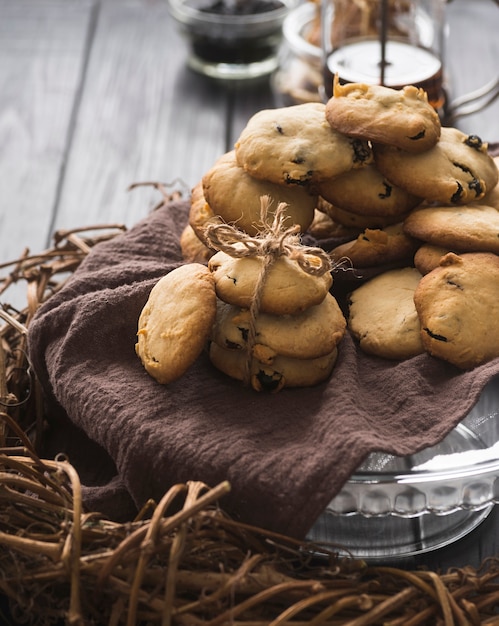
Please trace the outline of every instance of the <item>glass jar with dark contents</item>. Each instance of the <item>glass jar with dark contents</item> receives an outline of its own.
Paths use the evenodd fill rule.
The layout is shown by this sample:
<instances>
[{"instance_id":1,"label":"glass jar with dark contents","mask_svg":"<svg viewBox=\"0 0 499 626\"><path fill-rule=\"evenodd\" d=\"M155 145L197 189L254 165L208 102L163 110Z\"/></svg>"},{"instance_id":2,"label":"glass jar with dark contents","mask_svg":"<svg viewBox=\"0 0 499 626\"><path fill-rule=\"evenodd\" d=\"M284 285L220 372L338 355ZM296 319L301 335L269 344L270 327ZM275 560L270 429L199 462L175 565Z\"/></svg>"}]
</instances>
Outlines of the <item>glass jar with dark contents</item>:
<instances>
[{"instance_id":1,"label":"glass jar with dark contents","mask_svg":"<svg viewBox=\"0 0 499 626\"><path fill-rule=\"evenodd\" d=\"M243 79L263 76L275 70L278 64L278 53L282 38L282 23L289 12L296 4L296 0L168 0L171 14L177 22L189 45L188 65L193 69L208 76L226 79Z\"/></svg>"}]
</instances>

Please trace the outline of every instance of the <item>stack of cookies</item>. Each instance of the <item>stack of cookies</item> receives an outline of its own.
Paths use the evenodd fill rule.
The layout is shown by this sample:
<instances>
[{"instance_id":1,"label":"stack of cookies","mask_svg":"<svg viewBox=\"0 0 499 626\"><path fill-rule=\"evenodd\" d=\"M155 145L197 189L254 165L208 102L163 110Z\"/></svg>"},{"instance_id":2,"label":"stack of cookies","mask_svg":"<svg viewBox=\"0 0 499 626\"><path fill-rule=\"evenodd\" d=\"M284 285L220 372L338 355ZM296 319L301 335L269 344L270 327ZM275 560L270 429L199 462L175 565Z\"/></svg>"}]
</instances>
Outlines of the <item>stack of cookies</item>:
<instances>
[{"instance_id":1,"label":"stack of cookies","mask_svg":"<svg viewBox=\"0 0 499 626\"><path fill-rule=\"evenodd\" d=\"M401 90L362 84L341 85L335 78L332 97L326 104L310 103L259 112L250 119L231 152L222 156L193 190L189 224L183 236L185 259L206 262L215 252L205 235L209 224L227 223L251 235L261 230L260 200L263 195L271 196L275 205L286 203L287 225L297 224L301 233L312 235L328 251L334 264L350 267L350 272L333 272L336 285L347 277L349 294L345 307L349 329L364 351L386 358L403 359L427 352L462 368L470 368L499 355L499 335L495 312L498 282L491 280L488 290L478 280L468 281L469 272L494 276L499 252L499 199L497 162L488 154L488 146L479 137L466 135L456 128L443 127L424 91L410 85ZM217 329L214 352L228 347L238 333ZM489 311L487 329L477 321L484 311ZM240 322L240 314L233 310L226 315ZM227 306L245 307L236 301L224 300ZM281 346L275 352L284 356Z\"/></svg>"},{"instance_id":2,"label":"stack of cookies","mask_svg":"<svg viewBox=\"0 0 499 626\"><path fill-rule=\"evenodd\" d=\"M324 263L323 251L301 247L295 240L282 255L277 248L273 259L269 258L269 237L252 240L258 247L257 253L236 257L222 250L210 258L207 266L213 273L218 305L209 351L211 362L227 375L251 385L256 390L278 391L284 387L300 387L318 384L329 377L334 367L338 352L337 347L346 330L346 320L336 300L329 291L332 284L331 266L328 257Z\"/></svg>"},{"instance_id":3,"label":"stack of cookies","mask_svg":"<svg viewBox=\"0 0 499 626\"><path fill-rule=\"evenodd\" d=\"M213 223L205 230L205 236L218 251L209 258L207 266L197 262L187 263L172 271L155 284L139 318L136 349L146 371L161 384L167 384L181 377L207 346L211 361L219 370L257 390L278 391L285 387L299 387L316 385L330 376L337 359L337 347L346 330L346 320L330 290L333 281L329 256L323 249L302 246L297 237L298 226L284 227L286 205L281 203L277 208L271 226L264 227L254 238L231 226ZM262 219L267 220L268 198L262 198Z\"/></svg>"},{"instance_id":4,"label":"stack of cookies","mask_svg":"<svg viewBox=\"0 0 499 626\"><path fill-rule=\"evenodd\" d=\"M325 119L325 105L318 103L308 103L287 108L260 111L251 118L239 138L234 150L222 156L203 177L193 190L188 225L182 236L181 243L186 260L203 260L210 256L210 249L205 236L206 225L218 222L229 223L252 235L262 228L260 217L261 197L268 196L273 200L267 218L271 222L279 203L286 203L286 226L298 224L302 233L308 231L313 223L319 201L317 184L321 181L329 180L372 161L372 151L367 141L350 137L333 129Z\"/></svg>"},{"instance_id":5,"label":"stack of cookies","mask_svg":"<svg viewBox=\"0 0 499 626\"><path fill-rule=\"evenodd\" d=\"M334 96L326 105L326 116L330 124L349 135L369 140L373 148L374 164L358 172L356 183L363 191L356 194L352 175L331 181L321 192L333 217L351 225L345 218L350 212L364 220L365 229L349 241L330 250L333 259L347 258L361 277L364 272L372 277L348 296L348 328L366 352L386 358L404 359L426 352L445 360L462 369L469 369L499 355L499 329L498 312L499 282L495 280L499 259L499 201L497 164L479 137L466 135L455 128L441 127L439 118L427 102L424 92L410 86L400 91L365 85L341 85L335 80ZM374 206L380 209L378 219L389 219L390 225L372 222ZM348 188L349 200L343 197ZM365 194L372 194L370 203Z\"/></svg>"}]
</instances>

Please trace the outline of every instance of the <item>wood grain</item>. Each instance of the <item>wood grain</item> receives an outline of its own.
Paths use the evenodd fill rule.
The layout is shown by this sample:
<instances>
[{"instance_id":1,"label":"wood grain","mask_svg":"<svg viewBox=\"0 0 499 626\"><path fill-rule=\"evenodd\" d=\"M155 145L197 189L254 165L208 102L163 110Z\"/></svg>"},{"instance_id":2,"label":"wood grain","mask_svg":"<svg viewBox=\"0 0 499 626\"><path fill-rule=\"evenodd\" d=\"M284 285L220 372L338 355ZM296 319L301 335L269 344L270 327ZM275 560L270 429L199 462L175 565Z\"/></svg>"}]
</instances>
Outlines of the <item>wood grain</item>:
<instances>
[{"instance_id":1,"label":"wood grain","mask_svg":"<svg viewBox=\"0 0 499 626\"><path fill-rule=\"evenodd\" d=\"M63 0L39 1L16 1L0 0L0 257L0 261L17 258L25 246L37 251L44 248L51 225L51 218L58 202L59 187L69 147L75 103L85 62L88 31L91 20L92 4L86 0L76 3L68 3Z\"/></svg>"},{"instance_id":2,"label":"wood grain","mask_svg":"<svg viewBox=\"0 0 499 626\"><path fill-rule=\"evenodd\" d=\"M453 0L447 4L448 35L446 41L446 50L445 63L450 100L480 88L499 76L499 5L491 0ZM495 102L479 113L459 118L452 124L469 134L478 134L484 141L499 142L499 97Z\"/></svg>"},{"instance_id":3,"label":"wood grain","mask_svg":"<svg viewBox=\"0 0 499 626\"><path fill-rule=\"evenodd\" d=\"M181 182L189 190L224 149L226 103L223 92L216 90L210 82L200 79L185 68L185 52L183 44L166 9L166 3L105 2L100 7L70 154L68 160L54 227L67 227L75 223L123 222L130 225L145 215L158 199L158 195L143 188L127 193L129 184L144 181Z\"/></svg>"}]
</instances>

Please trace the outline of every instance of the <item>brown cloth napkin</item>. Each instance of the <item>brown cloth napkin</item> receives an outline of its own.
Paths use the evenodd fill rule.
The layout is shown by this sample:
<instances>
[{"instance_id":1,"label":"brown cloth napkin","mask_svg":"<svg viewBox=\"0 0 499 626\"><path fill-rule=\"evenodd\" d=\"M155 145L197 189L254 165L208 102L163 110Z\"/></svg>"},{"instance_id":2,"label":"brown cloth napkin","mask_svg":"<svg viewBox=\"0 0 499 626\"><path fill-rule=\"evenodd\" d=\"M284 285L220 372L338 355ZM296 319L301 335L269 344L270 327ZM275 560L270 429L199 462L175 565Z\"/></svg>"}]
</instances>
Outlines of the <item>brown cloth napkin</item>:
<instances>
[{"instance_id":1,"label":"brown cloth napkin","mask_svg":"<svg viewBox=\"0 0 499 626\"><path fill-rule=\"evenodd\" d=\"M232 490L221 503L224 509L243 521L302 538L357 466L373 450L406 456L440 441L472 408L486 383L499 372L499 358L467 373L424 354L404 362L392 362L362 354L347 333L340 345L338 361L330 380L313 388L283 390L276 394L254 391L216 371L204 353L182 378L167 386L160 386L146 373L134 351L138 317L156 280L183 262L178 238L187 221L188 201L175 201L157 210L126 233L96 246L65 286L42 306L28 330L30 359L47 395L54 421L46 452L65 452L78 471L85 486L84 503L92 510L99 510L117 520L129 519L148 498L159 500L170 485L198 479L213 487L227 478Z\"/></svg>"}]
</instances>

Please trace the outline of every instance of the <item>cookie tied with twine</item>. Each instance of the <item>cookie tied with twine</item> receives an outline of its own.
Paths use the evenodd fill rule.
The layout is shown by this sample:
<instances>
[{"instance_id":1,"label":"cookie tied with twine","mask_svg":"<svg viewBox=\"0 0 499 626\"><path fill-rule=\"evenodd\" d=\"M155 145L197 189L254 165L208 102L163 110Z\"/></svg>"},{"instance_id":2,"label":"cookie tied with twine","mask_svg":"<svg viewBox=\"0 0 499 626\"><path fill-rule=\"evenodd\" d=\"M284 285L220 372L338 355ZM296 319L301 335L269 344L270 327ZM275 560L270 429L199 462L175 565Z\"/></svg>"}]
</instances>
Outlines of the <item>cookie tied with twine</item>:
<instances>
[{"instance_id":1,"label":"cookie tied with twine","mask_svg":"<svg viewBox=\"0 0 499 626\"><path fill-rule=\"evenodd\" d=\"M325 297L332 282L331 272L333 265L329 255L321 248L302 245L299 238L300 229L299 225L286 226L285 221L290 218L286 213L286 203L279 203L271 217L271 201L270 196L262 196L259 231L257 235L251 236L235 226L224 223L209 224L206 228L205 234L210 247L236 259L253 258L259 257L264 261L254 283L249 309L250 318L247 342L247 357L243 381L245 385L251 385L258 390L262 387L254 382L251 375L251 367L256 341L256 320L261 309L263 291L271 269L278 260L284 257L294 262L306 274L319 279L328 273L331 281L322 297Z\"/></svg>"},{"instance_id":2,"label":"cookie tied with twine","mask_svg":"<svg viewBox=\"0 0 499 626\"><path fill-rule=\"evenodd\" d=\"M278 257L285 256L296 261L304 272L316 276L320 276L332 270L332 263L328 254L322 249L318 247L303 246L300 241L300 226L296 224L287 228L284 223L289 217L286 213L287 204L282 202L277 207L274 213L272 222L268 221L271 202L270 196L261 196L261 222L257 236L251 236L234 226L224 223L212 223L206 226L205 234L210 246L217 250L225 252L231 256L238 258L256 256L264 257L266 261L265 265L271 265Z\"/></svg>"}]
</instances>

